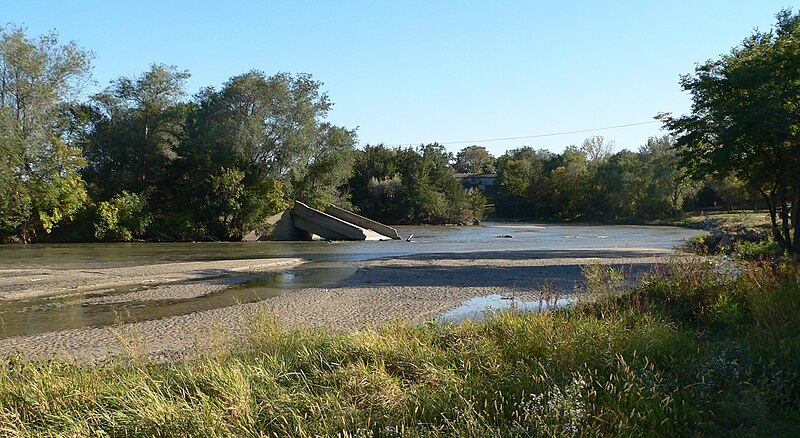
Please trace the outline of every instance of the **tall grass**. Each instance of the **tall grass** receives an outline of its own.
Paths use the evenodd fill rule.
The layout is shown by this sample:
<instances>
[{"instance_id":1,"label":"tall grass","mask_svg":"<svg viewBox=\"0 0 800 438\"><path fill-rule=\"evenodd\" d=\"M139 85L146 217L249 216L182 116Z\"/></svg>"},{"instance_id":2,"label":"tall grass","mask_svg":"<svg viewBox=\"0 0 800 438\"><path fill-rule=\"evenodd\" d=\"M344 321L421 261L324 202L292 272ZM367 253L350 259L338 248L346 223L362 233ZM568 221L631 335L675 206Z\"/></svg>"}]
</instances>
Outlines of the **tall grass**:
<instances>
[{"instance_id":1,"label":"tall grass","mask_svg":"<svg viewBox=\"0 0 800 438\"><path fill-rule=\"evenodd\" d=\"M98 366L57 361L29 362L12 357L0 363L0 435L15 436L583 436L794 435L800 427L800 280L796 267L751 264L731 273L711 264L677 262L657 274L629 284L620 272L597 267L585 269L590 296L571 309L542 314L501 313L488 321L451 324L432 322L419 326L396 324L358 334L337 334L324 331L285 331L267 311L254 316L247 338L225 351L216 350L182 363L159 365L132 358Z\"/></svg>"}]
</instances>

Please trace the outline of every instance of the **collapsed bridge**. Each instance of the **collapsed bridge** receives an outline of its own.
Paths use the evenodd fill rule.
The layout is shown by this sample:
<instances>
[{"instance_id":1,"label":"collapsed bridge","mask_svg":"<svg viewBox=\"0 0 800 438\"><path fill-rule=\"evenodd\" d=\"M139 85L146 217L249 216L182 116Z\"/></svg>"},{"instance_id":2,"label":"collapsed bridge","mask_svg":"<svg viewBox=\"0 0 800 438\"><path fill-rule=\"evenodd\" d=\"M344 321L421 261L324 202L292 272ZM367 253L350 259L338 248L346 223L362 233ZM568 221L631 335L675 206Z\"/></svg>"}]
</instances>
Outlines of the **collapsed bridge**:
<instances>
[{"instance_id":1,"label":"collapsed bridge","mask_svg":"<svg viewBox=\"0 0 800 438\"><path fill-rule=\"evenodd\" d=\"M295 205L291 208L278 215L274 216L270 222L272 228L269 233L262 235L250 233L242 240L355 240L359 241L370 240L374 241L387 240L397 240L401 238L395 229L383 224L365 217L342 209L333 205L329 205L324 212L313 208L299 201L295 201Z\"/></svg>"}]
</instances>

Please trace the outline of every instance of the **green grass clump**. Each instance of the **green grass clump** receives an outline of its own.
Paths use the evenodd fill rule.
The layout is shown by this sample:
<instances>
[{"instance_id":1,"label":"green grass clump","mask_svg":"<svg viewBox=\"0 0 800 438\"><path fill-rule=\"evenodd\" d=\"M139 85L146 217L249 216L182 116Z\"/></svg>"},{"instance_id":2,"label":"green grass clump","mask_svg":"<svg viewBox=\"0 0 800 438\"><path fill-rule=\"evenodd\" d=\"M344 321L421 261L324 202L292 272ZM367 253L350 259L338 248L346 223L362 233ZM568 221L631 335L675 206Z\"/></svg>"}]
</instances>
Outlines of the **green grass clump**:
<instances>
[{"instance_id":1,"label":"green grass clump","mask_svg":"<svg viewBox=\"0 0 800 438\"><path fill-rule=\"evenodd\" d=\"M691 252L697 254L709 254L709 244L710 234L706 232L701 232L696 235L688 239L684 242L683 247L686 251Z\"/></svg>"},{"instance_id":2,"label":"green grass clump","mask_svg":"<svg viewBox=\"0 0 800 438\"><path fill-rule=\"evenodd\" d=\"M782 250L775 241L768 240L760 242L754 242L742 241L737 243L734 253L735 256L741 259L748 260L774 260L779 258L782 254Z\"/></svg>"},{"instance_id":3,"label":"green grass clump","mask_svg":"<svg viewBox=\"0 0 800 438\"><path fill-rule=\"evenodd\" d=\"M90 365L58 361L28 362L13 358L0 361L0 436L571 436L689 436L693 435L792 436L800 426L800 277L796 267L753 264L722 272L716 263L678 263L632 286L620 272L598 267L585 269L591 299L582 300L575 308L544 314L504 312L487 321L455 324L431 322L417 327L398 323L356 334L283 330L267 311L253 319L249 336L233 349L213 352L181 363L159 365L136 360Z\"/></svg>"}]
</instances>

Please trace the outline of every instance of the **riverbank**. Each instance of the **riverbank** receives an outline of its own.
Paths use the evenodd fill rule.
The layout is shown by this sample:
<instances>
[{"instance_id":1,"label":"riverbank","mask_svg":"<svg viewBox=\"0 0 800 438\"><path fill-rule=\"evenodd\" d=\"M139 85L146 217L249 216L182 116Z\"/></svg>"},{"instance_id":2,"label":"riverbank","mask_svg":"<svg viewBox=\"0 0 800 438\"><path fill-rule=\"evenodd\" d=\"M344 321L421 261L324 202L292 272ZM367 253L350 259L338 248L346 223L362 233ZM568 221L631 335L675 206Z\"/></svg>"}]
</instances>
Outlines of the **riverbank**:
<instances>
[{"instance_id":1,"label":"riverbank","mask_svg":"<svg viewBox=\"0 0 800 438\"><path fill-rule=\"evenodd\" d=\"M738 211L701 211L683 212L678 216L661 219L646 219L634 216L615 219L604 217L581 217L569 220L559 220L536 218L494 218L490 220L505 223L532 222L561 225L568 224L578 225L585 224L621 225L660 226L687 227L694 229L707 228L697 226L701 224L708 224L709 228L705 231L711 231L721 227L743 227L760 230L768 231L770 227L770 221L768 212L759 212L752 210L742 210Z\"/></svg>"},{"instance_id":2,"label":"riverbank","mask_svg":"<svg viewBox=\"0 0 800 438\"><path fill-rule=\"evenodd\" d=\"M793 265L744 264L740 275L722 275L713 264L679 260L668 269L630 289L604 286L602 268L589 275L589 299L580 301L574 309L548 314L505 312L487 321L461 324L392 324L353 333L335 333L325 330L297 330L281 326L269 312L255 311L247 333L183 363L160 365L132 358L91 366L79 362L0 360L0 431L13 436L575 436L795 436L800 424L800 276ZM453 278L406 275L410 269L439 265L480 270L472 261L489 260L512 269L524 266L510 254L484 254L482 259L469 255L381 261L342 283L346 284L374 271L389 272L432 286L457 283ZM608 254L594 254L608 263L615 259ZM507 282L501 277L483 283Z\"/></svg>"},{"instance_id":3,"label":"riverbank","mask_svg":"<svg viewBox=\"0 0 800 438\"><path fill-rule=\"evenodd\" d=\"M527 301L555 294L568 295L584 283L580 267L591 264L602 264L629 268L633 277L667 261L676 254L664 248L599 248L583 250L506 251L418 255L358 262L358 271L350 277L327 286L303 289L263 301L134 323L59 331L0 340L0 355L18 354L25 358L48 358L53 356L84 361L102 361L114 356L131 355L159 362L181 360L200 352L222 346L235 345L245 336L252 318L265 310L273 313L281 326L290 329L309 329L322 328L335 331L350 332L377 327L392 321L422 323L460 305L470 298L498 294L508 295ZM31 283L48 281L66 291L71 287L88 287L93 274L105 282L123 282L122 277L144 275L161 281L195 275L261 269L271 262L259 260L156 265L64 274L60 284L53 273L40 272L42 280ZM31 286L24 282L24 272L5 280L5 296L31 296L46 290L41 285ZM203 282L193 282L183 289L174 284L170 285L174 294L192 294ZM137 299L156 299L159 294L139 292ZM23 284L24 290L13 292L11 284ZM296 264L298 259L286 259L276 263Z\"/></svg>"},{"instance_id":4,"label":"riverbank","mask_svg":"<svg viewBox=\"0 0 800 438\"><path fill-rule=\"evenodd\" d=\"M150 290L130 298L147 299L148 295L154 297L167 295L173 298L187 298L204 294L215 279L236 274L249 274L286 269L303 264L303 258L271 258L267 259L223 260L196 262L152 264L130 267L100 268L90 269L0 269L0 300L13 300L28 299L45 296L64 296L64 294L78 294L129 285L158 285L172 290L164 294L165 290ZM224 282L220 286L230 286Z\"/></svg>"}]
</instances>

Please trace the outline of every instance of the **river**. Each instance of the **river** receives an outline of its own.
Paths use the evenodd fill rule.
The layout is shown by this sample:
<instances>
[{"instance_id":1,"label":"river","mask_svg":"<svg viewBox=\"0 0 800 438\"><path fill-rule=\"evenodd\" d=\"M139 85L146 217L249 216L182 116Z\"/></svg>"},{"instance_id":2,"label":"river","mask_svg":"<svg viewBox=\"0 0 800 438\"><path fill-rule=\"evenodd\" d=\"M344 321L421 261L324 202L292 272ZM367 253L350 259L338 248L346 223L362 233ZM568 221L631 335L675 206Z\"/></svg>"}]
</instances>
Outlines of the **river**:
<instances>
[{"instance_id":1,"label":"river","mask_svg":"<svg viewBox=\"0 0 800 438\"><path fill-rule=\"evenodd\" d=\"M103 299L150 287L146 285L130 285L110 290L18 300L0 300L0 338L93 326L104 326L132 321L143 321L261 300L302 288L331 284L354 273L356 268L354 262L367 259L433 253L460 253L476 251L570 250L600 248L673 248L698 231L673 227L499 223L488 223L474 227L436 226L402 226L396 228L403 238L413 235L411 241L361 242L258 242L176 243L55 244L0 245L0 270L41 268L46 269L92 269L137 266L177 262L284 257L305 258L309 263L288 271L247 277L233 287L197 298L187 299L114 302Z\"/></svg>"}]
</instances>

